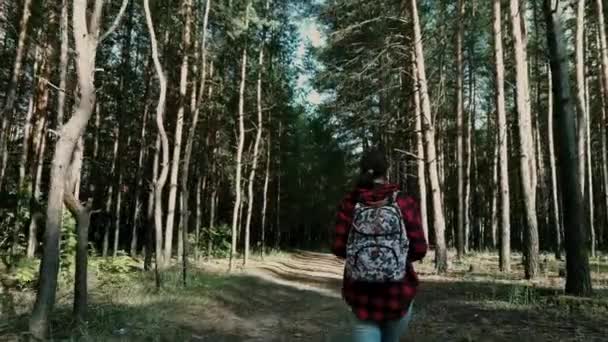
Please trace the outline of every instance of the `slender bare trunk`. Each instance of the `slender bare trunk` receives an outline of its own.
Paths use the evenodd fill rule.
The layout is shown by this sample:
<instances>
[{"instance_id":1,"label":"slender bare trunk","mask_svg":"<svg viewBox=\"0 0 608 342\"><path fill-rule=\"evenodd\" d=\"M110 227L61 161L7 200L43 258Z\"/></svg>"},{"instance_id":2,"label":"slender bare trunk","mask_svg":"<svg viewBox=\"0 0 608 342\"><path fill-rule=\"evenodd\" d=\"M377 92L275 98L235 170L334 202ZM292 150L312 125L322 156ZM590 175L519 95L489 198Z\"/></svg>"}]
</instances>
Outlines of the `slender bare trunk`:
<instances>
[{"instance_id":1,"label":"slender bare trunk","mask_svg":"<svg viewBox=\"0 0 608 342\"><path fill-rule=\"evenodd\" d=\"M209 232L213 232L215 228L215 222L216 210L218 199L216 185L212 183L212 191L210 197L210 205L209 228ZM207 258L210 258L212 256L213 246L213 238L210 233L208 239L207 254Z\"/></svg>"},{"instance_id":2,"label":"slender bare trunk","mask_svg":"<svg viewBox=\"0 0 608 342\"><path fill-rule=\"evenodd\" d=\"M34 338L45 339L48 332L49 316L54 305L59 265L59 236L65 190L66 172L72 158L73 152L77 142L82 135L93 110L96 96L94 83L95 71L95 60L98 42L99 28L104 0L96 0L93 11L87 23L87 3L78 1L73 3L73 35L77 56L76 61L80 94L75 111L70 119L63 127L56 145L51 172L51 181L48 199L44 251L40 269L39 284L36 300L32 313L29 326L30 332Z\"/></svg>"},{"instance_id":3,"label":"slender bare trunk","mask_svg":"<svg viewBox=\"0 0 608 342\"><path fill-rule=\"evenodd\" d=\"M84 146L83 139L80 138L74 150L71 163L66 182L66 189L64 195L64 203L75 219L77 223L76 271L75 275L73 313L76 320L79 324L86 322L86 318L88 297L87 267L88 251L88 233L90 222L90 215L92 207L92 197L90 197L86 205L82 205L77 194L83 159L84 151Z\"/></svg>"},{"instance_id":4,"label":"slender bare trunk","mask_svg":"<svg viewBox=\"0 0 608 342\"><path fill-rule=\"evenodd\" d=\"M501 0L493 0L493 24L495 68L496 84L496 99L497 117L499 160L500 216L500 269L504 272L510 272L511 267L510 258L511 251L510 244L510 210L509 189L508 166L508 129L507 125L505 103L504 80L505 74L504 65L502 27L501 22Z\"/></svg>"},{"instance_id":5,"label":"slender bare trunk","mask_svg":"<svg viewBox=\"0 0 608 342\"><path fill-rule=\"evenodd\" d=\"M526 222L525 245L524 251L525 263L525 275L527 279L534 279L538 274L538 262L539 248L536 206L536 180L535 149L533 141L532 118L530 104L528 70L527 53L526 49L527 39L521 15L522 11L519 0L510 0L510 12L515 54L516 78L516 104L518 116L518 122L520 145L520 173L522 189L522 193Z\"/></svg>"},{"instance_id":6,"label":"slender bare trunk","mask_svg":"<svg viewBox=\"0 0 608 342\"><path fill-rule=\"evenodd\" d=\"M195 193L195 235L195 260L198 260L200 255L200 235L202 220L202 215L201 188L202 184L201 183L203 177L199 176L197 179Z\"/></svg>"},{"instance_id":7,"label":"slender bare trunk","mask_svg":"<svg viewBox=\"0 0 608 342\"><path fill-rule=\"evenodd\" d=\"M421 106L423 117L423 123L426 147L426 159L428 167L429 179L431 188L433 208L433 226L435 230L436 238L436 267L439 273L446 273L448 268L447 251L445 241L445 221L441 197L441 191L439 182L436 155L434 123L431 120L431 112L430 101L427 83L425 64L422 42L422 36L416 0L410 0L412 19L413 17L415 50L417 70L417 78L421 99Z\"/></svg>"},{"instance_id":8,"label":"slender bare trunk","mask_svg":"<svg viewBox=\"0 0 608 342\"><path fill-rule=\"evenodd\" d=\"M118 171L118 176L116 186L116 196L114 218L115 221L114 226L113 254L113 257L116 257L118 252L120 238L121 216L122 203L122 199L123 189L122 190L124 167L124 160L118 162L121 164ZM126 146L130 146L130 135L127 140ZM120 136L116 139L119 140Z\"/></svg>"},{"instance_id":9,"label":"slender bare trunk","mask_svg":"<svg viewBox=\"0 0 608 342\"><path fill-rule=\"evenodd\" d=\"M192 120L188 134L185 151L182 179L181 206L181 220L180 229L182 234L178 246L178 259L181 250L182 253L181 258L183 262L183 280L185 285L186 277L186 250L185 246L187 242L188 219L190 214L188 209L189 197L189 191L188 187L189 177L190 159L200 112L200 107L203 101L207 74L207 50L206 45L208 20L211 1L206 0L205 11L203 23L202 42L201 52L202 56L199 93L197 101L191 101L191 106ZM190 25L192 13L191 12L192 3L190 2L185 10L190 13L186 13L186 24ZM198 46L196 42L195 46L194 75L197 71L198 55ZM196 82L193 82L193 96L190 100L194 100L194 95L196 92ZM184 45L190 45L189 38L184 37ZM184 63L188 64L185 58Z\"/></svg>"},{"instance_id":10,"label":"slender bare trunk","mask_svg":"<svg viewBox=\"0 0 608 342\"><path fill-rule=\"evenodd\" d=\"M61 0L62 4L60 24L61 43L60 50L60 83L59 85L60 89L66 90L67 82L68 57L69 43L69 19L67 1L69 0ZM66 98L64 91L59 91L57 99L57 106L58 110L57 115L57 125L59 129L62 127L64 119L65 98Z\"/></svg>"},{"instance_id":11,"label":"slender bare trunk","mask_svg":"<svg viewBox=\"0 0 608 342\"><path fill-rule=\"evenodd\" d=\"M147 226L145 230L145 249L144 270L150 270L152 262L152 258L155 242L155 185L153 184L149 189L147 203L147 217L146 222ZM160 150L161 146L160 135L157 133L152 164L152 181L155 182L158 178Z\"/></svg>"},{"instance_id":12,"label":"slender bare trunk","mask_svg":"<svg viewBox=\"0 0 608 342\"><path fill-rule=\"evenodd\" d=\"M143 185L143 166L145 150L146 128L148 118L149 106L146 99L146 104L145 105L140 136L140 142L141 144L138 156L138 161L136 173L135 197L135 201L132 225L132 233L130 247L130 256L137 256L138 236L138 229L141 212L141 206L140 197Z\"/></svg>"},{"instance_id":13,"label":"slender bare trunk","mask_svg":"<svg viewBox=\"0 0 608 342\"><path fill-rule=\"evenodd\" d=\"M599 81L599 87L601 91L599 95L600 99L601 107L601 125L600 129L601 139L601 151L602 155L601 160L602 178L604 193L604 202L603 206L608 219L608 157L607 128L606 103L605 93L604 88L604 84L602 81L603 76L600 76ZM604 240L605 238L606 231L604 227Z\"/></svg>"},{"instance_id":14,"label":"slender bare trunk","mask_svg":"<svg viewBox=\"0 0 608 342\"><path fill-rule=\"evenodd\" d=\"M560 208L558 198L557 177L555 149L554 135L553 110L554 106L553 101L553 92L548 92L548 121L547 121L549 157L551 180L551 185L553 221L553 225L555 229L555 255L558 260L561 259L562 244L561 239L561 231ZM549 89L552 89L553 85L552 77L550 68L548 68L548 79Z\"/></svg>"},{"instance_id":15,"label":"slender bare trunk","mask_svg":"<svg viewBox=\"0 0 608 342\"><path fill-rule=\"evenodd\" d=\"M271 132L269 129L267 132L266 155L266 159L265 174L263 190L262 220L261 225L261 249L260 253L263 260L266 253L266 223L268 203L268 192L270 177L271 146L272 139L271 138Z\"/></svg>"},{"instance_id":16,"label":"slender bare trunk","mask_svg":"<svg viewBox=\"0 0 608 342\"><path fill-rule=\"evenodd\" d=\"M105 207L105 211L108 218L111 217L113 199L114 197L114 182L113 178L115 177L119 145L119 132L118 128L114 128L114 139L113 152L111 166L109 174L111 178L109 188L108 187L106 202ZM111 221L108 219L104 221L104 233L102 247L102 256L105 257L108 255L110 230L111 226Z\"/></svg>"},{"instance_id":17,"label":"slender bare trunk","mask_svg":"<svg viewBox=\"0 0 608 342\"><path fill-rule=\"evenodd\" d=\"M262 138L263 128L262 93L262 81L264 62L264 55L265 43L262 43L260 49L258 59L257 90L257 130L253 153L253 160L249 176L248 193L248 205L245 232L245 247L243 265L247 264L249 256L250 242L250 227L253 210L255 177L259 158L259 149ZM270 0L266 0L265 10L268 12Z\"/></svg>"},{"instance_id":18,"label":"slender bare trunk","mask_svg":"<svg viewBox=\"0 0 608 342\"><path fill-rule=\"evenodd\" d=\"M585 0L577 0L576 32L575 42L576 68L576 86L577 92L576 96L577 112L577 130L578 156L578 169L580 187L583 198L586 198L585 174L585 167L586 163L585 159L586 131L588 117L586 110L585 100L586 96L585 91L584 48L585 20Z\"/></svg>"},{"instance_id":19,"label":"slender bare trunk","mask_svg":"<svg viewBox=\"0 0 608 342\"><path fill-rule=\"evenodd\" d=\"M559 1L555 5L553 0L544 0L544 9L547 27L547 36L551 66L554 78L553 89L555 104L556 127L560 137L558 146L560 171L559 175L563 193L566 256L566 293L576 295L589 296L592 292L592 286L586 244L586 232L584 228L584 207L580 189L577 164L577 145L575 139L575 113L573 101L570 91L568 67L561 27L562 6Z\"/></svg>"},{"instance_id":20,"label":"slender bare trunk","mask_svg":"<svg viewBox=\"0 0 608 342\"><path fill-rule=\"evenodd\" d=\"M23 189L28 161L30 146L30 139L32 131L32 122L34 111L34 92L31 92L23 130L22 149L21 155L19 161L19 169L17 190L20 192L26 190ZM35 60L33 70L34 77L39 77L38 71L40 62L43 56L43 55L39 46L35 47Z\"/></svg>"},{"instance_id":21,"label":"slender bare trunk","mask_svg":"<svg viewBox=\"0 0 608 342\"><path fill-rule=\"evenodd\" d=\"M414 97L415 121L415 126L417 145L417 172L421 214L422 226L426 242L429 241L428 228L427 192L426 184L427 180L426 173L425 160L424 143L422 125L422 114L420 106L420 94L416 85ZM418 75L415 53L412 53L413 75Z\"/></svg>"},{"instance_id":22,"label":"slender bare trunk","mask_svg":"<svg viewBox=\"0 0 608 342\"><path fill-rule=\"evenodd\" d=\"M48 120L45 120L44 125L40 133L39 142L40 140L39 146L36 152L36 164L33 172L34 176L33 181L33 194L30 203L30 210L31 216L28 231L27 258L31 258L34 257L38 243L37 238L38 227L44 218L43 208L40 202L42 194L41 188L44 159L46 147L46 135Z\"/></svg>"},{"instance_id":23,"label":"slender bare trunk","mask_svg":"<svg viewBox=\"0 0 608 342\"><path fill-rule=\"evenodd\" d=\"M596 257L597 242L595 224L594 196L593 167L591 156L591 118L589 117L590 109L590 104L588 78L586 81L586 94L587 98L586 100L587 106L586 111L587 115L585 133L585 154L586 158L583 162L587 165L585 177L587 181L586 201L588 206L588 220L589 224L591 256Z\"/></svg>"},{"instance_id":24,"label":"slender bare trunk","mask_svg":"<svg viewBox=\"0 0 608 342\"><path fill-rule=\"evenodd\" d=\"M491 209L490 213L491 217L491 235L492 249L497 247L499 219L498 215L499 215L498 205L500 198L500 189L498 176L499 164L499 143L497 138L493 154L493 165L491 187L491 197L492 195L491 204Z\"/></svg>"},{"instance_id":25,"label":"slender bare trunk","mask_svg":"<svg viewBox=\"0 0 608 342\"><path fill-rule=\"evenodd\" d=\"M247 43L242 51L241 66L241 76L239 91L238 123L239 129L236 163L235 190L235 202L233 212L231 249L229 266L229 270L232 271L234 264L234 259L236 255L237 235L241 204L242 197L241 190L242 157L245 140L244 113L245 92L247 65ZM245 28L247 28L249 23L249 9L250 5L250 1L247 5L245 16Z\"/></svg>"},{"instance_id":26,"label":"slender bare trunk","mask_svg":"<svg viewBox=\"0 0 608 342\"><path fill-rule=\"evenodd\" d=\"M471 239L470 235L471 225L471 203L473 196L472 197L471 180L471 170L474 152L473 149L473 135L474 133L473 126L475 118L475 79L473 72L472 65L469 65L469 94L468 116L466 119L466 130L465 161L464 182L465 182L464 197L464 252L468 253L470 249L470 243Z\"/></svg>"},{"instance_id":27,"label":"slender bare trunk","mask_svg":"<svg viewBox=\"0 0 608 342\"><path fill-rule=\"evenodd\" d=\"M464 89L463 85L464 73L463 50L464 26L465 0L458 0L458 30L456 44L456 59L457 69L456 96L457 100L456 109L457 141L457 181L458 193L456 201L457 203L457 231L456 240L457 258L460 259L465 253L465 198L464 189L465 185L464 172L464 137L465 133L464 120L464 110L463 97Z\"/></svg>"},{"instance_id":28,"label":"slender bare trunk","mask_svg":"<svg viewBox=\"0 0 608 342\"><path fill-rule=\"evenodd\" d=\"M191 36L192 0L184 0L181 5L185 20L182 41L182 48L183 54L180 74L179 101L179 106L176 119L176 123L174 137L174 142L169 189L169 196L166 219L165 242L164 258L166 262L171 259L173 238L173 231L175 210L177 193L177 184L180 165L181 146L182 142L184 114L185 110L186 96L188 73L188 63L189 57L188 53L190 46Z\"/></svg>"},{"instance_id":29,"label":"slender bare trunk","mask_svg":"<svg viewBox=\"0 0 608 342\"><path fill-rule=\"evenodd\" d=\"M23 3L23 7L22 16L20 20L19 31L14 63L13 62L12 76L7 87L7 92L0 119L0 153L5 153L7 148L7 137L5 136L8 132L7 128L14 114L14 110L21 73L23 59L25 48L25 44L28 31L28 25L31 14L31 8L32 0L25 0ZM3 169L7 166L4 161L1 166Z\"/></svg>"},{"instance_id":30,"label":"slender bare trunk","mask_svg":"<svg viewBox=\"0 0 608 342\"><path fill-rule=\"evenodd\" d=\"M279 250L281 243L281 184L282 186L281 178L282 174L281 163L281 150L282 128L282 121L279 120L278 134L277 139L277 157L278 161L277 168L277 173L276 177L277 181L276 200L276 212L275 243L275 248Z\"/></svg>"},{"instance_id":31,"label":"slender bare trunk","mask_svg":"<svg viewBox=\"0 0 608 342\"><path fill-rule=\"evenodd\" d=\"M150 39L155 70L159 81L160 90L158 103L156 109L156 121L158 132L160 137L162 152L162 164L159 176L154 181L154 206L155 228L155 254L156 258L155 267L156 285L159 290L161 285L160 270L165 267L165 260L163 260L162 248L163 244L162 228L162 218L163 214L162 201L163 190L169 171L169 148L167 135L164 128L163 119L164 114L167 89L167 81L161 64L159 58L158 45L149 6L149 0L144 0L144 5L147 27L150 35Z\"/></svg>"},{"instance_id":32,"label":"slender bare trunk","mask_svg":"<svg viewBox=\"0 0 608 342\"><path fill-rule=\"evenodd\" d=\"M607 214L608 216L608 167L606 159L607 150L606 149L606 107L608 99L608 41L606 35L606 31L603 4L602 0L596 0L597 26L597 30L598 32L597 37L599 49L601 52L600 56L601 60L601 67L600 88L602 91L601 97L602 101L602 138L603 160L602 166L604 175L604 189L605 205Z\"/></svg>"}]
</instances>

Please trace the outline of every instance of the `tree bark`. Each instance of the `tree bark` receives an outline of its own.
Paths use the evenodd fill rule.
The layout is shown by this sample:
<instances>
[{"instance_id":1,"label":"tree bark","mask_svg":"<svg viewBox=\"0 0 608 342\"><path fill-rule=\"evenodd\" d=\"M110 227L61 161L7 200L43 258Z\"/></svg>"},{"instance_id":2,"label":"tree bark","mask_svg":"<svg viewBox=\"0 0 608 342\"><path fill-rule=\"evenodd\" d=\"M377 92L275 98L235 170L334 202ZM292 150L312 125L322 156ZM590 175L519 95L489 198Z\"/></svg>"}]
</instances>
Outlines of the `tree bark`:
<instances>
[{"instance_id":1,"label":"tree bark","mask_svg":"<svg viewBox=\"0 0 608 342\"><path fill-rule=\"evenodd\" d=\"M548 121L547 121L549 157L552 189L551 188L552 198L552 203L553 223L555 230L555 253L556 259L561 260L562 245L561 236L561 230L560 208L558 198L558 190L557 177L555 149L554 134L555 127L553 121L554 112L553 111L554 107L553 100L553 94L551 90L548 94ZM550 66L547 70L549 89L553 88L552 76Z\"/></svg>"},{"instance_id":2,"label":"tree bark","mask_svg":"<svg viewBox=\"0 0 608 342\"><path fill-rule=\"evenodd\" d=\"M147 122L148 120L149 106L145 97L144 99L145 103L140 136L140 149L138 155L138 161L136 173L135 196L134 194L135 200L132 224L132 233L130 247L130 254L133 258L137 255L138 239L139 241L138 230L141 212L141 206L140 197L143 185L143 167L145 150L146 130Z\"/></svg>"},{"instance_id":3,"label":"tree bark","mask_svg":"<svg viewBox=\"0 0 608 342\"><path fill-rule=\"evenodd\" d=\"M527 53L526 49L527 39L525 35L525 24L521 18L520 0L510 0L512 34L514 42L516 74L516 104L518 115L518 122L520 145L520 173L526 224L524 255L525 261L525 275L527 279L533 279L537 277L538 271L539 246L536 207L536 178L535 151L533 141L532 118L530 104L528 70Z\"/></svg>"},{"instance_id":4,"label":"tree bark","mask_svg":"<svg viewBox=\"0 0 608 342\"><path fill-rule=\"evenodd\" d=\"M149 6L149 0L144 0L144 7L147 25L150 36L153 60L160 87L159 98L156 109L156 122L161 144L162 152L162 162L159 176L154 181L154 205L155 227L155 254L156 258L155 267L155 276L157 289L161 288L161 279L160 272L165 266L168 260L164 260L162 252L163 241L162 228L162 219L163 215L162 200L163 189L169 172L169 148L167 135L164 128L163 118L164 114L167 89L167 80L159 59L158 45Z\"/></svg>"},{"instance_id":5,"label":"tree bark","mask_svg":"<svg viewBox=\"0 0 608 342\"><path fill-rule=\"evenodd\" d=\"M427 194L427 183L425 161L424 143L422 125L422 114L420 106L420 94L416 86L414 90L415 126L417 145L417 168L418 184L420 203L422 226L426 242L429 242L428 225ZM415 53L412 53L413 67L412 73L414 76L418 74L416 63L416 58Z\"/></svg>"},{"instance_id":6,"label":"tree bark","mask_svg":"<svg viewBox=\"0 0 608 342\"><path fill-rule=\"evenodd\" d=\"M108 218L111 217L113 199L114 189L114 179L116 171L116 165L118 156L119 144L119 136L120 136L118 127L115 127L113 133L114 141L112 159L111 166L109 174L111 178L109 187L107 193L106 203L105 207L105 211ZM104 221L104 233L102 247L102 256L105 257L108 255L110 230L111 226L111 221L108 219Z\"/></svg>"},{"instance_id":7,"label":"tree bark","mask_svg":"<svg viewBox=\"0 0 608 342\"><path fill-rule=\"evenodd\" d=\"M192 0L184 0L181 5L185 20L182 41L182 47L183 55L180 73L179 102L179 107L177 113L174 137L174 142L169 189L169 196L166 219L165 242L164 258L166 262L170 261L172 253L173 232L174 220L177 192L177 184L180 165L181 146L182 142L184 114L185 110L187 84L188 76L188 61L189 57L188 52L190 47L191 35L191 23L192 11L191 13Z\"/></svg>"},{"instance_id":8,"label":"tree bark","mask_svg":"<svg viewBox=\"0 0 608 342\"><path fill-rule=\"evenodd\" d=\"M235 189L235 202L233 210L232 231L231 251L229 265L229 271L232 271L234 266L234 259L236 256L237 235L239 219L239 215L241 211L241 197L242 199L241 189L242 158L245 139L244 114L245 90L247 66L247 45L246 42L242 52L241 65L241 70L239 91L238 122L239 131L237 151L236 162ZM249 1L247 4L245 16L245 31L248 27L249 23L249 9L251 4Z\"/></svg>"},{"instance_id":9,"label":"tree bark","mask_svg":"<svg viewBox=\"0 0 608 342\"><path fill-rule=\"evenodd\" d=\"M158 178L159 168L159 162L161 143L160 134L157 133L152 164L152 180L153 184L149 189L148 197L147 220L146 236L144 268L146 270L151 270L153 250L155 245L156 230L155 219L155 193L156 189L155 183ZM161 241L162 239L162 233L161 235Z\"/></svg>"},{"instance_id":10,"label":"tree bark","mask_svg":"<svg viewBox=\"0 0 608 342\"><path fill-rule=\"evenodd\" d=\"M608 123L606 113L606 93L604 89L604 85L601 74L598 80L600 92L599 96L600 100L601 108L601 125L600 129L601 139L601 151L602 155L601 160L602 177L603 189L604 189L603 198L604 201L603 206L607 221L608 223L608 150L607 133L608 135L607 125ZM604 238L605 239L606 234L606 230L604 227ZM599 33L598 35L598 42L599 40Z\"/></svg>"},{"instance_id":11,"label":"tree bark","mask_svg":"<svg viewBox=\"0 0 608 342\"><path fill-rule=\"evenodd\" d=\"M59 267L59 240L63 201L65 192L66 171L70 163L75 146L78 140L82 135L93 110L96 96L94 83L95 71L95 59L97 50L99 30L103 4L103 0L96 0L89 22L87 24L87 3L83 1L77 1L73 3L73 35L77 55L76 63L80 93L76 110L70 119L63 127L56 145L51 172L50 188L48 198L46 227L44 239L44 252L40 268L39 285L35 303L29 323L29 330L33 337L39 339L45 339L48 332L49 315L54 305L57 283L57 275Z\"/></svg>"},{"instance_id":12,"label":"tree bark","mask_svg":"<svg viewBox=\"0 0 608 342\"><path fill-rule=\"evenodd\" d=\"M255 177L257 169L259 157L259 149L262 137L263 129L262 90L262 81L264 61L265 37L265 31L262 36L262 42L259 53L258 60L257 87L257 92L256 96L257 100L257 129L253 152L253 159L249 177L248 190L248 205L245 230L245 247L243 265L247 265L249 256L250 242L250 227L253 210ZM266 0L265 9L266 13L269 11L270 0Z\"/></svg>"},{"instance_id":13,"label":"tree bark","mask_svg":"<svg viewBox=\"0 0 608 342\"><path fill-rule=\"evenodd\" d=\"M187 241L187 235L189 212L188 208L189 198L189 187L188 189L189 176L190 160L195 137L197 124L199 119L200 107L202 103L205 89L207 73L207 50L206 46L207 36L207 30L210 6L211 2L207 0L205 7L205 12L203 21L201 55L202 59L201 64L200 86L198 92L198 98L192 111L192 121L189 130L186 144L182 177L181 206L181 219L183 226L179 228L182 232L181 241L183 254L186 250L185 245ZM184 280L185 285L186 269L186 257L184 253L182 256ZM186 22L190 25L192 14L190 13L186 15ZM186 11L191 12L191 1L187 6ZM196 86L193 86L193 93L196 93ZM187 45L191 44L188 37ZM195 57L194 63L198 62ZM186 39L184 43L186 46Z\"/></svg>"},{"instance_id":14,"label":"tree bark","mask_svg":"<svg viewBox=\"0 0 608 342\"><path fill-rule=\"evenodd\" d=\"M79 201L78 196L74 194L77 192L77 186L81 171L84 151L83 150L83 140L79 139L73 154L66 181L66 189L64 195L64 203L75 219L77 223L77 232L76 265L74 289L74 297L73 314L78 324L84 324L86 321L88 289L87 283L88 235L92 205L92 197L90 197L86 205L82 205Z\"/></svg>"},{"instance_id":15,"label":"tree bark","mask_svg":"<svg viewBox=\"0 0 608 342\"><path fill-rule=\"evenodd\" d=\"M597 25L597 30L598 32L597 37L601 61L601 65L600 88L602 92L601 96L602 104L602 140L603 158L604 188L605 208L608 217L608 166L606 160L607 149L606 148L606 131L607 133L606 124L606 106L608 99L608 43L606 35L606 31L603 4L602 0L596 0Z\"/></svg>"},{"instance_id":16,"label":"tree bark","mask_svg":"<svg viewBox=\"0 0 608 342\"><path fill-rule=\"evenodd\" d=\"M457 233L456 240L457 258L460 259L465 255L465 224L466 206L465 195L464 158L464 137L465 133L464 118L464 108L463 99L464 89L463 84L464 74L463 51L465 0L458 0L458 30L456 42L456 58L457 70L456 95L457 101L456 108L457 142L457 181L458 193L456 201L457 203Z\"/></svg>"},{"instance_id":17,"label":"tree bark","mask_svg":"<svg viewBox=\"0 0 608 342\"><path fill-rule=\"evenodd\" d=\"M8 85L7 86L7 91L0 119L0 154L6 153L5 152L8 147L6 143L7 139L7 131L8 123L11 121L14 114L14 110L21 73L26 38L28 33L28 25L31 14L31 8L32 0L23 0L23 9L19 27L19 33L18 37L14 63L13 64L12 75ZM5 163L3 162L1 167L4 168L6 167Z\"/></svg>"},{"instance_id":18,"label":"tree bark","mask_svg":"<svg viewBox=\"0 0 608 342\"><path fill-rule=\"evenodd\" d=\"M433 226L435 230L436 240L436 268L439 273L446 273L448 268L447 251L445 241L445 221L441 197L441 191L439 182L436 155L434 123L431 120L431 111L426 74L422 42L422 36L416 0L410 0L410 7L413 20L415 49L417 70L417 78L421 99L421 106L423 117L423 123L426 147L426 161L428 166L429 178L431 188L433 208Z\"/></svg>"},{"instance_id":19,"label":"tree bark","mask_svg":"<svg viewBox=\"0 0 608 342\"><path fill-rule=\"evenodd\" d=\"M499 154L500 222L500 269L504 272L510 272L511 268L510 255L511 255L510 238L511 234L510 229L510 196L508 166L509 162L508 153L508 125L506 117L505 101L504 82L505 77L501 17L501 0L493 0L493 24L495 68L496 84L496 102Z\"/></svg>"},{"instance_id":20,"label":"tree bark","mask_svg":"<svg viewBox=\"0 0 608 342\"><path fill-rule=\"evenodd\" d=\"M586 296L591 295L592 289L584 226L584 211L582 195L580 188L577 165L578 161L574 130L575 124L574 107L570 93L567 56L561 30L562 7L559 0L544 0L544 9L547 28L547 38L552 72L554 80L552 89L555 101L554 113L556 120L556 128L561 138L558 142L558 155L560 168L559 177L562 184L566 251L566 294Z\"/></svg>"},{"instance_id":21,"label":"tree bark","mask_svg":"<svg viewBox=\"0 0 608 342\"><path fill-rule=\"evenodd\" d=\"M585 101L586 94L585 93L584 46L585 22L585 0L577 0L577 6L576 25L575 48L576 61L575 65L576 69L576 86L577 92L576 96L577 112L577 129L578 155L578 169L580 187L583 198L586 198L585 177L585 164L586 166L585 156L587 116Z\"/></svg>"}]
</instances>

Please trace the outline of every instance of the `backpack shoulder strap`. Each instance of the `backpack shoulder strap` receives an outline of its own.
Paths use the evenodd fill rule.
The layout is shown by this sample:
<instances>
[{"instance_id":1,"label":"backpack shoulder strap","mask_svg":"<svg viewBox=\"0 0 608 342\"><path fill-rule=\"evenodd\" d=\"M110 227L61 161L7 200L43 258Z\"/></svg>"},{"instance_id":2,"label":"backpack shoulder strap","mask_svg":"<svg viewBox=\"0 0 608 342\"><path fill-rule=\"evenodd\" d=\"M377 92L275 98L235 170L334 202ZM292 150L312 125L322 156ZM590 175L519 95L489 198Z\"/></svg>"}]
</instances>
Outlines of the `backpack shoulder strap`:
<instances>
[{"instance_id":1,"label":"backpack shoulder strap","mask_svg":"<svg viewBox=\"0 0 608 342\"><path fill-rule=\"evenodd\" d=\"M401 193L402 192L398 190L394 192L393 193L391 198L392 202L391 203L397 204L398 197L399 197Z\"/></svg>"}]
</instances>

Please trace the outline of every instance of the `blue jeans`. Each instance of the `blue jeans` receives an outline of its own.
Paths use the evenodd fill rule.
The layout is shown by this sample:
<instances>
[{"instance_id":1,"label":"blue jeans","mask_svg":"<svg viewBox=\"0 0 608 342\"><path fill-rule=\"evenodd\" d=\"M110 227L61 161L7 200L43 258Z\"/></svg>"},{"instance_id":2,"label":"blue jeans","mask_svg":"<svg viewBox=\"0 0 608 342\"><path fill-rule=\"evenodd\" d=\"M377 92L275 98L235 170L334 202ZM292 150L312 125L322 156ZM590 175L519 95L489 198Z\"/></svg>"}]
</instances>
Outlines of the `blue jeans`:
<instances>
[{"instance_id":1,"label":"blue jeans","mask_svg":"<svg viewBox=\"0 0 608 342\"><path fill-rule=\"evenodd\" d=\"M413 312L413 302L411 303L406 315L399 320L389 321L380 324L372 321L363 321L357 320L354 325L353 332L353 342L398 342L401 335L405 333L411 320Z\"/></svg>"}]
</instances>

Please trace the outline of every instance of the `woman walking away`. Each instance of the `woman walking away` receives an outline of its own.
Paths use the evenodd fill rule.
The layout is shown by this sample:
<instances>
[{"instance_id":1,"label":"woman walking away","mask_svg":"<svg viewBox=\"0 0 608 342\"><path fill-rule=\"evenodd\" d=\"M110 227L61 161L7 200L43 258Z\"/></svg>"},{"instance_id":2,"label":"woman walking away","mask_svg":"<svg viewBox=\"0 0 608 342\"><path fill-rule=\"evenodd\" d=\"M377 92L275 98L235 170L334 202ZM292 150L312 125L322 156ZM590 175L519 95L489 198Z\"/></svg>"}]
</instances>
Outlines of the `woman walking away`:
<instances>
[{"instance_id":1,"label":"woman walking away","mask_svg":"<svg viewBox=\"0 0 608 342\"><path fill-rule=\"evenodd\" d=\"M346 260L343 282L342 295L351 308L355 316L355 324L353 330L353 342L397 342L402 334L406 331L413 314L413 302L419 282L412 263L421 260L426 254L427 246L421 226L419 205L416 200L401 193L398 185L388 183L386 179L388 164L383 152L377 149L365 152L360 162L361 172L355 189L344 197L339 209L333 246L333 254Z\"/></svg>"}]
</instances>

